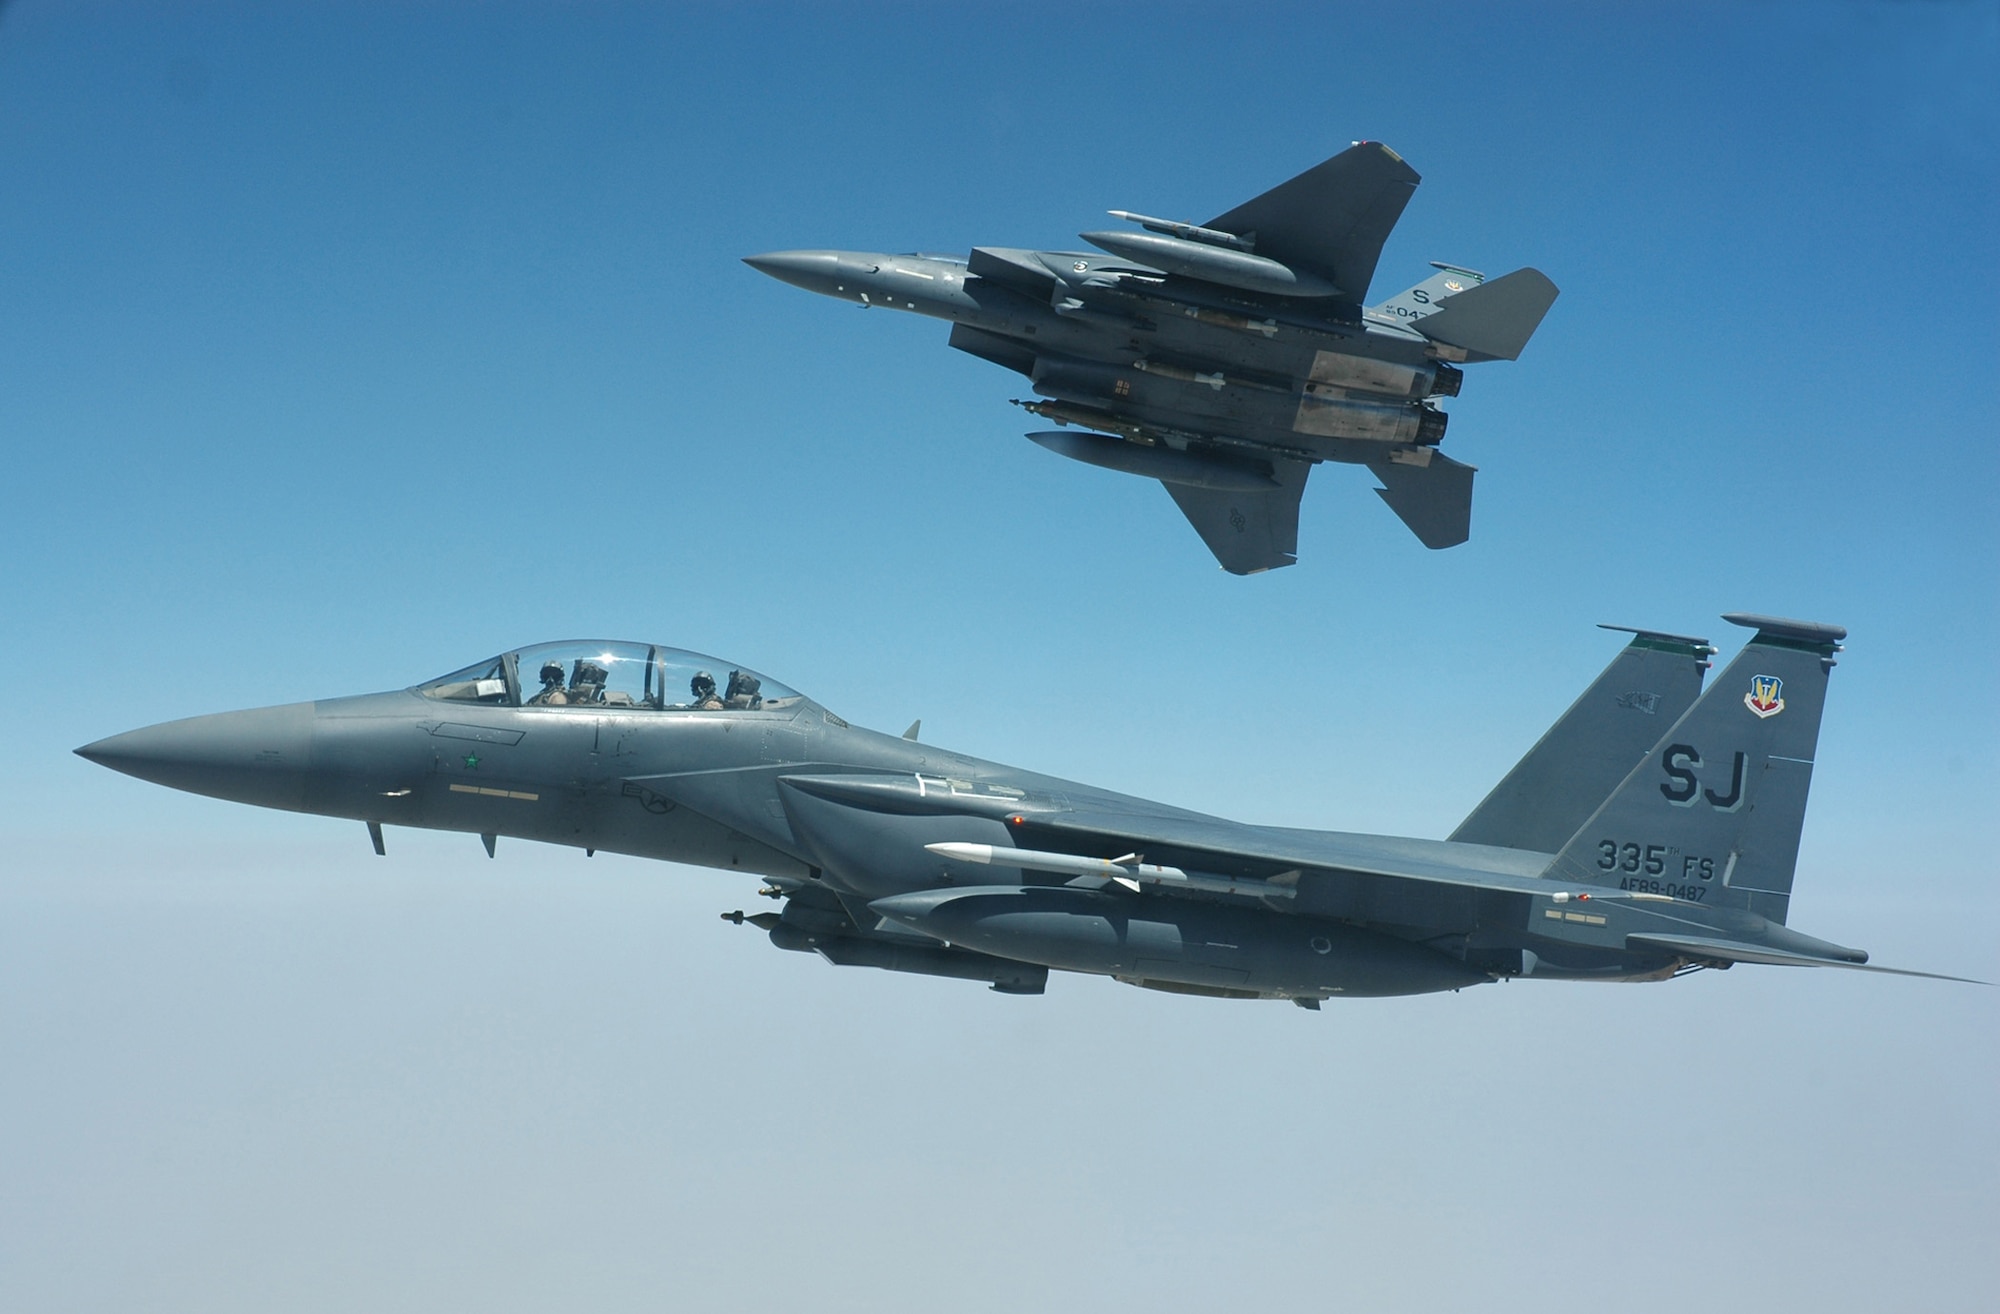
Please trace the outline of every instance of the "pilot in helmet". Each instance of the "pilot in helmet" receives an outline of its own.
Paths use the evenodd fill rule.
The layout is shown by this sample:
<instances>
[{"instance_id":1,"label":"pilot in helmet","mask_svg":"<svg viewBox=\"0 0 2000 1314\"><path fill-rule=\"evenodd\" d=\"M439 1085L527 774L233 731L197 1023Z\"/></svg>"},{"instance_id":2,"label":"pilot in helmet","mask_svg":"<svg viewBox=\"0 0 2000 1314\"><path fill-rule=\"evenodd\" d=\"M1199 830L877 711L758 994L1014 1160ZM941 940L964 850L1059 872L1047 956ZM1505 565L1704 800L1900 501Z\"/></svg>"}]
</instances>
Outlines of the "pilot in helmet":
<instances>
[{"instance_id":1,"label":"pilot in helmet","mask_svg":"<svg viewBox=\"0 0 2000 1314\"><path fill-rule=\"evenodd\" d=\"M697 710L722 710L723 704L717 693L717 686L712 674L706 671L698 671L689 683L694 700L692 706Z\"/></svg>"},{"instance_id":2,"label":"pilot in helmet","mask_svg":"<svg viewBox=\"0 0 2000 1314\"><path fill-rule=\"evenodd\" d=\"M560 661L550 660L542 665L538 674L543 688L530 702L542 705L564 705L568 700L563 690L564 682L564 669Z\"/></svg>"},{"instance_id":3,"label":"pilot in helmet","mask_svg":"<svg viewBox=\"0 0 2000 1314\"><path fill-rule=\"evenodd\" d=\"M725 708L733 710L741 709L754 710L761 707L762 699L760 694L761 680L740 670L731 670L722 698Z\"/></svg>"}]
</instances>

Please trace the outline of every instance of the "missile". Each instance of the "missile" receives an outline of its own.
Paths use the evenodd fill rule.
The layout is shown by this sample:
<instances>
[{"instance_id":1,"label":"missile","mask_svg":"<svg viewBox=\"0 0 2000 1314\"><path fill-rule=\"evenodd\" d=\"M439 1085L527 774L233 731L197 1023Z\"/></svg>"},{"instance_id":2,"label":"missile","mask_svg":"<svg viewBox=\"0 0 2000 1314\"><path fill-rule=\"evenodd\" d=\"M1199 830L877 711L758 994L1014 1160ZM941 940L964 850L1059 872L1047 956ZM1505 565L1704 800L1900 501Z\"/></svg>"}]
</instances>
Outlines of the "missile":
<instances>
[{"instance_id":1,"label":"missile","mask_svg":"<svg viewBox=\"0 0 2000 1314\"><path fill-rule=\"evenodd\" d=\"M1068 431L1041 431L1026 435L1035 443L1061 455L1107 469L1158 479L1168 483L1224 491L1249 492L1270 491L1277 486L1267 469L1256 463L1191 453L1160 446L1148 446L1103 434Z\"/></svg>"},{"instance_id":2,"label":"missile","mask_svg":"<svg viewBox=\"0 0 2000 1314\"><path fill-rule=\"evenodd\" d=\"M1187 879L1186 873L1177 868L1143 864L1135 854L1115 861L1084 856L979 844L946 842L925 845L927 851L948 859L980 865L993 865L1026 870L1049 871L1073 876L1098 877L1114 881L1136 891L1141 880Z\"/></svg>"},{"instance_id":3,"label":"missile","mask_svg":"<svg viewBox=\"0 0 2000 1314\"><path fill-rule=\"evenodd\" d=\"M1101 232L1080 233L1081 239L1108 252L1171 273L1211 283L1278 296L1323 298L1342 295L1339 287L1319 275L1295 269L1268 257L1161 233Z\"/></svg>"},{"instance_id":4,"label":"missile","mask_svg":"<svg viewBox=\"0 0 2000 1314\"><path fill-rule=\"evenodd\" d=\"M1254 239L1196 225L1147 216L1124 210L1112 210L1107 212L1112 217L1136 224L1151 231L1211 245L1246 252L1254 251Z\"/></svg>"},{"instance_id":5,"label":"missile","mask_svg":"<svg viewBox=\"0 0 2000 1314\"><path fill-rule=\"evenodd\" d=\"M1143 444L1155 441L1154 433L1146 426L1132 422L1111 412L1095 407L1057 400L1048 401L1013 399L1010 403L1042 418L1051 420L1060 425L1079 425L1129 437Z\"/></svg>"},{"instance_id":6,"label":"missile","mask_svg":"<svg viewBox=\"0 0 2000 1314\"><path fill-rule=\"evenodd\" d=\"M1256 319L1226 311L1191 304L1184 306L1182 313L1198 322L1245 333L1255 333L1267 339L1275 338L1279 327L1277 321L1271 318Z\"/></svg>"},{"instance_id":7,"label":"missile","mask_svg":"<svg viewBox=\"0 0 2000 1314\"><path fill-rule=\"evenodd\" d=\"M1296 892L1296 872L1293 880L1249 880L1192 874L1177 867L1147 864L1136 853L1110 860L1071 854L971 843L944 842L925 845L928 852L953 860L978 865L991 865L1023 870L1047 871L1065 875L1109 881L1135 893L1144 885L1262 898L1292 898Z\"/></svg>"}]
</instances>

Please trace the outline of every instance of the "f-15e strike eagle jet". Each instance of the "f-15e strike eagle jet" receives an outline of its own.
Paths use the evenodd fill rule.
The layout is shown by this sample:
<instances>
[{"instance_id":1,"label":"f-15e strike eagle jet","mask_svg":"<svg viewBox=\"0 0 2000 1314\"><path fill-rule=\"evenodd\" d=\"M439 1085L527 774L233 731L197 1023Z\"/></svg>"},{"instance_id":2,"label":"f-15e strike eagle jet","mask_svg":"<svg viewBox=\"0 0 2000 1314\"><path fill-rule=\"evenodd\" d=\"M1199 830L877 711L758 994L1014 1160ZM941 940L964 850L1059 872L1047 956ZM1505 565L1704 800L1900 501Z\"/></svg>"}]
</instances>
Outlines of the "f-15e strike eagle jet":
<instances>
[{"instance_id":1,"label":"f-15e strike eagle jet","mask_svg":"<svg viewBox=\"0 0 2000 1314\"><path fill-rule=\"evenodd\" d=\"M1376 491L1427 547L1445 549L1468 539L1474 469L1437 452L1448 421L1434 400L1459 394L1463 363L1517 358L1558 293L1548 278L1528 268L1489 281L1473 270L1435 263L1436 275L1379 305L1363 307L1382 247L1420 177L1386 145L1364 141L1201 226L1111 210L1139 229L1082 233L1083 240L1109 254L975 247L968 258L813 250L774 252L746 260L761 272L824 295L951 320L950 345L1026 375L1042 399L1018 404L1065 429L1028 435L1046 448L1088 463L1159 479L1227 571L1245 575L1295 562L1300 498L1310 466L1323 461L1365 464L1383 486Z\"/></svg>"},{"instance_id":2,"label":"f-15e strike eagle jet","mask_svg":"<svg viewBox=\"0 0 2000 1314\"><path fill-rule=\"evenodd\" d=\"M365 821L378 854L387 824L479 833L490 855L505 836L760 874L780 910L725 918L761 927L779 948L816 951L833 963L987 982L1003 993L1041 994L1051 969L1096 974L1159 990L1233 998L1289 999L1310 1009L1329 997L1422 994L1515 977L1649 981L1739 963L1862 968L1868 956L1785 926L1825 689L1841 628L1734 614L1755 635L1704 694L1700 684L1713 649L1702 640L1643 631L1446 841L1249 826L943 751L857 727L773 680L683 651L640 643L557 643L510 652L407 690L198 717L117 735L76 750L87 759L146 780L230 800Z\"/></svg>"}]
</instances>

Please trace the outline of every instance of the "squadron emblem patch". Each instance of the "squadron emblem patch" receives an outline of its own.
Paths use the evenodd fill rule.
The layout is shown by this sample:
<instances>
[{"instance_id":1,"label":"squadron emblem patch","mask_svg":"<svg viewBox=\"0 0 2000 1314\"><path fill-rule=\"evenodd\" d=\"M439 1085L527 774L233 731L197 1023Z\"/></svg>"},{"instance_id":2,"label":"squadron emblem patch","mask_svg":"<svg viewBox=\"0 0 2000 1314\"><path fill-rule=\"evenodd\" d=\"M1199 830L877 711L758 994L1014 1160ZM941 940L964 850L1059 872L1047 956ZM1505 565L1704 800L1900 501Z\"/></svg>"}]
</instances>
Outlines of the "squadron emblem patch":
<instances>
[{"instance_id":1,"label":"squadron emblem patch","mask_svg":"<svg viewBox=\"0 0 2000 1314\"><path fill-rule=\"evenodd\" d=\"M1745 706L1760 718L1768 718L1783 711L1785 704L1782 694L1782 680L1777 676L1753 675L1751 690L1744 697Z\"/></svg>"}]
</instances>

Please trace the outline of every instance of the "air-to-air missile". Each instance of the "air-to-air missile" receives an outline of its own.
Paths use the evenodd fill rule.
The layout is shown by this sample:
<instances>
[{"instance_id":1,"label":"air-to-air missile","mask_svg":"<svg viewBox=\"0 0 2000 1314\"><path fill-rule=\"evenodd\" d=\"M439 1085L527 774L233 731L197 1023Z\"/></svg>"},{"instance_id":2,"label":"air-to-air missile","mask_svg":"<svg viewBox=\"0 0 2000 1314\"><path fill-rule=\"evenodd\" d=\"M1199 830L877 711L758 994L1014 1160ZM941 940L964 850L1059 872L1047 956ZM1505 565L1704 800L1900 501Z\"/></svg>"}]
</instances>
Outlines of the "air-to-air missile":
<instances>
[{"instance_id":1,"label":"air-to-air missile","mask_svg":"<svg viewBox=\"0 0 2000 1314\"><path fill-rule=\"evenodd\" d=\"M1028 435L1046 448L1083 462L1160 480L1227 570L1249 574L1296 561L1298 504L1310 466L1325 461L1366 465L1381 483L1378 493L1429 548L1452 547L1469 537L1473 469L1438 452L1448 421L1437 402L1459 394L1466 363L1517 358L1558 292L1543 274L1527 268L1490 280L1474 270L1435 262L1433 276L1378 305L1364 305L1381 249L1420 178L1399 156L1380 143L1360 143L1204 225L1119 210L1109 213L1136 228L1081 233L1096 252L1067 252L976 246L967 258L800 249L749 257L747 263L773 277L828 296L951 320L950 345L1026 375L1037 397L1016 403L1062 429Z\"/></svg>"}]
</instances>

